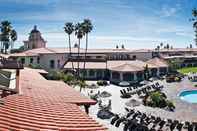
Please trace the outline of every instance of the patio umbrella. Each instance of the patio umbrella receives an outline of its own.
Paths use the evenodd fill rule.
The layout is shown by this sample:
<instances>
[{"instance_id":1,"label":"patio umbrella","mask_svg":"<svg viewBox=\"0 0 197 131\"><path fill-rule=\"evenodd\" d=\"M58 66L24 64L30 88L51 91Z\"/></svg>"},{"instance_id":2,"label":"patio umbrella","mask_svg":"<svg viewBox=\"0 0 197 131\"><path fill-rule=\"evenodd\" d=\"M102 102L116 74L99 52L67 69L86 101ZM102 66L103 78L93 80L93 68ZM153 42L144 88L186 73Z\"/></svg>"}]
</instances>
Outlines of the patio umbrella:
<instances>
[{"instance_id":1,"label":"patio umbrella","mask_svg":"<svg viewBox=\"0 0 197 131\"><path fill-rule=\"evenodd\" d=\"M125 103L126 106L131 107L139 106L141 103L141 102L135 99L131 99Z\"/></svg>"},{"instance_id":2,"label":"patio umbrella","mask_svg":"<svg viewBox=\"0 0 197 131\"><path fill-rule=\"evenodd\" d=\"M145 85L149 83L147 80L143 80L145 81L142 81L139 83Z\"/></svg>"},{"instance_id":3,"label":"patio umbrella","mask_svg":"<svg viewBox=\"0 0 197 131\"><path fill-rule=\"evenodd\" d=\"M100 95L100 97L104 98L109 97L112 95L108 92L107 91L103 91Z\"/></svg>"},{"instance_id":4,"label":"patio umbrella","mask_svg":"<svg viewBox=\"0 0 197 131\"><path fill-rule=\"evenodd\" d=\"M130 83L125 81L123 81L119 83L119 86L130 86Z\"/></svg>"}]
</instances>

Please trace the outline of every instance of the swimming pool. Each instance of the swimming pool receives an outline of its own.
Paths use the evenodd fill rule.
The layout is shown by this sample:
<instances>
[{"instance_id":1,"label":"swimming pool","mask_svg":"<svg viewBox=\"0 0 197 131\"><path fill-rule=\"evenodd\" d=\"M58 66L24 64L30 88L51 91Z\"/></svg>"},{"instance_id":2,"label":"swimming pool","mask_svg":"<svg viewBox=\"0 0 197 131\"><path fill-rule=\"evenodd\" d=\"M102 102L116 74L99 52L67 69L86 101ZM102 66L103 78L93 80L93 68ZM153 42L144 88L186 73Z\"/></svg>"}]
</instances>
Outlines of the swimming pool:
<instances>
[{"instance_id":1,"label":"swimming pool","mask_svg":"<svg viewBox=\"0 0 197 131\"><path fill-rule=\"evenodd\" d=\"M187 90L189 91L184 91L179 94L181 95L179 95L181 99L190 103L197 103L197 90Z\"/></svg>"}]
</instances>

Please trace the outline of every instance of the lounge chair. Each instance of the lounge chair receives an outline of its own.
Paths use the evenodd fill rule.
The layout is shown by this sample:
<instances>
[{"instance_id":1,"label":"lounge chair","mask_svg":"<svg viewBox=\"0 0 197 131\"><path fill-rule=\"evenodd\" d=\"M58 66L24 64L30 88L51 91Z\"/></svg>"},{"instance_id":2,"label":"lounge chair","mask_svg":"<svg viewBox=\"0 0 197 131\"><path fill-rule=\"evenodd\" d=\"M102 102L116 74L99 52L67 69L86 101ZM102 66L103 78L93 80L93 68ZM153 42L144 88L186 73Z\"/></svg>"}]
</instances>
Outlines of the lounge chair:
<instances>
[{"instance_id":1,"label":"lounge chair","mask_svg":"<svg viewBox=\"0 0 197 131\"><path fill-rule=\"evenodd\" d=\"M178 131L181 131L182 130L183 124L181 123L179 123L176 128Z\"/></svg>"},{"instance_id":2,"label":"lounge chair","mask_svg":"<svg viewBox=\"0 0 197 131\"><path fill-rule=\"evenodd\" d=\"M124 117L122 117L118 119L115 124L116 127L119 127L122 122L126 121L126 118Z\"/></svg>"},{"instance_id":3,"label":"lounge chair","mask_svg":"<svg viewBox=\"0 0 197 131\"><path fill-rule=\"evenodd\" d=\"M120 118L119 115L116 114L116 116L115 114L110 123L113 125L116 121Z\"/></svg>"}]
</instances>

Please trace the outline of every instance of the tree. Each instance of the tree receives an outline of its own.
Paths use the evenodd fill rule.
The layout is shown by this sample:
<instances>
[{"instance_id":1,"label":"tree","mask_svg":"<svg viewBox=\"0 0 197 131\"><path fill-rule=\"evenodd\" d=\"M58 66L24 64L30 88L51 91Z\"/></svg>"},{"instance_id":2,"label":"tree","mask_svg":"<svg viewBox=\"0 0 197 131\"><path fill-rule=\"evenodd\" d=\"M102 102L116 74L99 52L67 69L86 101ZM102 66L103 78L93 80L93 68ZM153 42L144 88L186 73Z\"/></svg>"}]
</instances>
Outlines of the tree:
<instances>
[{"instance_id":1,"label":"tree","mask_svg":"<svg viewBox=\"0 0 197 131\"><path fill-rule=\"evenodd\" d=\"M171 71L175 71L176 69L180 68L180 66L183 62L183 60L179 59L172 59L168 61L169 67L171 70Z\"/></svg>"},{"instance_id":2,"label":"tree","mask_svg":"<svg viewBox=\"0 0 197 131\"><path fill-rule=\"evenodd\" d=\"M197 9L195 7L192 11L193 18L190 20L193 21L193 26L195 33L195 42L197 46Z\"/></svg>"},{"instance_id":3,"label":"tree","mask_svg":"<svg viewBox=\"0 0 197 131\"><path fill-rule=\"evenodd\" d=\"M87 87L87 85L85 81L83 80L78 80L77 84L80 88L80 93L82 90L83 89L86 87Z\"/></svg>"},{"instance_id":4,"label":"tree","mask_svg":"<svg viewBox=\"0 0 197 131\"><path fill-rule=\"evenodd\" d=\"M3 48L2 53L3 53L7 54L7 48L8 50L10 46L12 42L12 45L17 39L17 32L13 29L12 28L11 23L8 21L2 21L0 27L1 31L1 35L0 40L2 44Z\"/></svg>"},{"instance_id":5,"label":"tree","mask_svg":"<svg viewBox=\"0 0 197 131\"><path fill-rule=\"evenodd\" d=\"M193 48L192 45L191 43L189 47L192 48Z\"/></svg>"},{"instance_id":6,"label":"tree","mask_svg":"<svg viewBox=\"0 0 197 131\"><path fill-rule=\"evenodd\" d=\"M125 49L124 44L122 44L121 47L123 49Z\"/></svg>"},{"instance_id":7,"label":"tree","mask_svg":"<svg viewBox=\"0 0 197 131\"><path fill-rule=\"evenodd\" d=\"M148 67L148 64L146 64L146 66L144 68L144 76L145 80L149 80L148 79L150 75Z\"/></svg>"},{"instance_id":8,"label":"tree","mask_svg":"<svg viewBox=\"0 0 197 131\"><path fill-rule=\"evenodd\" d=\"M11 45L11 49L13 49L14 43L17 39L17 32L14 30L12 30L10 36L12 41Z\"/></svg>"},{"instance_id":9,"label":"tree","mask_svg":"<svg viewBox=\"0 0 197 131\"><path fill-rule=\"evenodd\" d=\"M87 52L88 46L88 34L92 31L93 27L91 20L87 19L84 19L83 23L82 24L82 28L86 38L85 54L84 59L84 63L83 68L85 71L86 59ZM83 78L85 74L83 72Z\"/></svg>"},{"instance_id":10,"label":"tree","mask_svg":"<svg viewBox=\"0 0 197 131\"><path fill-rule=\"evenodd\" d=\"M80 55L79 57L80 53L80 45L81 39L82 39L84 35L83 28L81 23L77 23L75 26L75 34L78 40L78 56L77 69L77 74L79 79L80 75L79 77L80 73L79 61Z\"/></svg>"},{"instance_id":11,"label":"tree","mask_svg":"<svg viewBox=\"0 0 197 131\"><path fill-rule=\"evenodd\" d=\"M71 35L74 31L74 26L72 22L68 22L66 23L65 24L64 29L65 33L69 34L68 35L69 45L69 57L68 57L70 61L72 55L71 46L71 41L70 37ZM74 67L73 62L71 59L72 66L72 70L74 70Z\"/></svg>"},{"instance_id":12,"label":"tree","mask_svg":"<svg viewBox=\"0 0 197 131\"><path fill-rule=\"evenodd\" d=\"M166 44L166 49L169 49L170 48L169 44Z\"/></svg>"},{"instance_id":13,"label":"tree","mask_svg":"<svg viewBox=\"0 0 197 131\"><path fill-rule=\"evenodd\" d=\"M116 49L120 48L118 47L120 46L116 45Z\"/></svg>"},{"instance_id":14,"label":"tree","mask_svg":"<svg viewBox=\"0 0 197 131\"><path fill-rule=\"evenodd\" d=\"M161 41L160 45L161 49L163 47L163 43Z\"/></svg>"}]
</instances>

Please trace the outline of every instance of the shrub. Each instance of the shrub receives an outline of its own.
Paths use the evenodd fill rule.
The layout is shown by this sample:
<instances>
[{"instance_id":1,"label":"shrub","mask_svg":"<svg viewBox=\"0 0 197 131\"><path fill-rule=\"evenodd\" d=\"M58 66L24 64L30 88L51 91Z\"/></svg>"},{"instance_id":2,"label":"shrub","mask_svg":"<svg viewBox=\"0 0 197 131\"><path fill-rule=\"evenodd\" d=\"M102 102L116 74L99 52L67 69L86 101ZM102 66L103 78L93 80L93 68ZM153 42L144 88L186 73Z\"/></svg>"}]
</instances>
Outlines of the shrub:
<instances>
[{"instance_id":1,"label":"shrub","mask_svg":"<svg viewBox=\"0 0 197 131\"><path fill-rule=\"evenodd\" d=\"M197 84L193 85L196 87L197 87Z\"/></svg>"},{"instance_id":2,"label":"shrub","mask_svg":"<svg viewBox=\"0 0 197 131\"><path fill-rule=\"evenodd\" d=\"M167 106L170 111L174 111L175 107L175 105L173 104L174 103L168 100L166 100L166 102Z\"/></svg>"},{"instance_id":3,"label":"shrub","mask_svg":"<svg viewBox=\"0 0 197 131\"><path fill-rule=\"evenodd\" d=\"M70 85L74 83L76 80L73 74L69 73L68 73L64 75L63 76L63 81L68 84Z\"/></svg>"},{"instance_id":4,"label":"shrub","mask_svg":"<svg viewBox=\"0 0 197 131\"><path fill-rule=\"evenodd\" d=\"M108 84L108 82L104 80L99 80L98 82L97 80L97 85L100 86L107 86Z\"/></svg>"},{"instance_id":5,"label":"shrub","mask_svg":"<svg viewBox=\"0 0 197 131\"><path fill-rule=\"evenodd\" d=\"M158 91L156 92L149 93L151 94L145 98L144 99L143 101L145 105L153 107L166 108L167 108L171 111L173 111L175 108L174 104L170 101L168 100L167 99L166 95L163 93Z\"/></svg>"},{"instance_id":6,"label":"shrub","mask_svg":"<svg viewBox=\"0 0 197 131\"><path fill-rule=\"evenodd\" d=\"M36 64L29 64L29 67L35 69L42 69L42 67L40 65Z\"/></svg>"},{"instance_id":7,"label":"shrub","mask_svg":"<svg viewBox=\"0 0 197 131\"><path fill-rule=\"evenodd\" d=\"M178 82L182 81L181 80L181 78L179 77L175 77L175 81Z\"/></svg>"},{"instance_id":8,"label":"shrub","mask_svg":"<svg viewBox=\"0 0 197 131\"><path fill-rule=\"evenodd\" d=\"M62 73L58 71L51 71L47 74L46 78L47 76L47 79L52 80L59 80L63 79L64 76L63 73Z\"/></svg>"}]
</instances>

